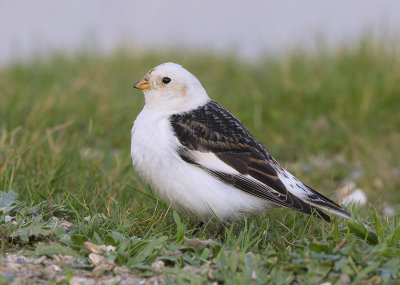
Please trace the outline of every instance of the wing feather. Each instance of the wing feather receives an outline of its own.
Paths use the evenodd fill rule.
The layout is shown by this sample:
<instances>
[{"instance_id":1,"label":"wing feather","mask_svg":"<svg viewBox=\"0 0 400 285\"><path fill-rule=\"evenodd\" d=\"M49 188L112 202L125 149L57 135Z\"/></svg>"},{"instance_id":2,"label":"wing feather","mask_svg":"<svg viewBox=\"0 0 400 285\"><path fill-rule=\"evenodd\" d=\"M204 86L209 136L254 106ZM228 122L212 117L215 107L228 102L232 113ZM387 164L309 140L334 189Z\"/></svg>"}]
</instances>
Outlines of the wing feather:
<instances>
[{"instance_id":1,"label":"wing feather","mask_svg":"<svg viewBox=\"0 0 400 285\"><path fill-rule=\"evenodd\" d=\"M332 209L334 214L338 212L345 216L351 216L335 203L297 180L295 181L305 186L298 188L305 194L298 197L288 190L282 177L289 175L265 149L235 117L211 99L207 104L184 114L176 114L171 116L171 125L179 141L183 145L178 150L180 156L185 161L201 168L220 180L241 190L277 205L293 209L308 214L313 214L329 221L329 216L320 211L317 207L327 210ZM226 165L237 171L237 173L227 173L199 163L190 152L212 153Z\"/></svg>"}]
</instances>

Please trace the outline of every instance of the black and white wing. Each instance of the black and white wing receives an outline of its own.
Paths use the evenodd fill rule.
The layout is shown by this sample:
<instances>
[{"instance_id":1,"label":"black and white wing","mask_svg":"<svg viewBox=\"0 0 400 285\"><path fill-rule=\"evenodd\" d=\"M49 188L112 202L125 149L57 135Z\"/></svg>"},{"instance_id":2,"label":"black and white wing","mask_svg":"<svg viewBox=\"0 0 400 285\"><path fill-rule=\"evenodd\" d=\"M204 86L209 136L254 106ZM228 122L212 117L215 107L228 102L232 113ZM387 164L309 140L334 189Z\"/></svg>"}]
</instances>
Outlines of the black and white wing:
<instances>
[{"instance_id":1,"label":"black and white wing","mask_svg":"<svg viewBox=\"0 0 400 285\"><path fill-rule=\"evenodd\" d=\"M282 168L279 164L234 116L212 99L206 104L186 113L172 115L170 119L172 127L179 141L182 145L178 150L180 157L186 162L197 166L225 183L252 195L266 200L276 205L293 209L308 214L312 214L330 222L329 216L317 208L327 210L344 217L351 217L348 213L334 202L308 187Z\"/></svg>"}]
</instances>

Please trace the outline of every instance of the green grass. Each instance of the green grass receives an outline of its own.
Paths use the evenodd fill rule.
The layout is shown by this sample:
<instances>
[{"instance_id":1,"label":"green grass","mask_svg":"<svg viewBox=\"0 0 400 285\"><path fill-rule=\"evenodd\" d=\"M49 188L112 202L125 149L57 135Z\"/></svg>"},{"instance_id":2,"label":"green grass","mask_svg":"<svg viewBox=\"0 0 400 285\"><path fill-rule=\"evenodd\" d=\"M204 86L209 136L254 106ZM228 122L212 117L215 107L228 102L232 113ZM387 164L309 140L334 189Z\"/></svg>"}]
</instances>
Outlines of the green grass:
<instances>
[{"instance_id":1,"label":"green grass","mask_svg":"<svg viewBox=\"0 0 400 285\"><path fill-rule=\"evenodd\" d=\"M72 56L54 55L22 63L16 62L0 68L0 183L2 192L0 202L0 233L2 254L20 252L29 255L46 255L50 257L57 253L82 257L89 270L88 251L83 244L87 240L97 244L117 245L117 252L104 254L118 265L126 265L143 277L152 276L151 265L156 259L166 262L164 273L166 279L173 275L173 283L190 283L225 282L229 284L294 284L316 284L329 281L345 283L346 278L355 283L398 283L400 263L400 228L398 215L400 207L400 95L400 55L394 46L385 47L366 40L354 48L341 48L331 51L321 50L313 54L300 51L287 53L278 58L266 57L252 63L244 63L232 57L217 57L207 54L179 53L128 53L123 51L107 56L84 53ZM257 217L251 217L228 226L221 238L200 250L186 245L182 236L189 236L197 221L176 214L161 201L157 201L151 189L138 178L130 162L130 129L144 102L143 95L131 86L151 68L165 61L177 61L197 76L210 96L235 114L282 164L307 184L336 200L335 191L346 181L353 181L368 194L370 206L352 212L374 226L377 236L364 237L363 229L338 218L330 224L287 210L275 209ZM53 217L58 217L72 222L75 226L72 231L65 231ZM205 240L212 235L215 226L211 223L198 236ZM395 216L389 219L381 214L387 204L395 209ZM4 221L10 215L15 223Z\"/></svg>"}]
</instances>

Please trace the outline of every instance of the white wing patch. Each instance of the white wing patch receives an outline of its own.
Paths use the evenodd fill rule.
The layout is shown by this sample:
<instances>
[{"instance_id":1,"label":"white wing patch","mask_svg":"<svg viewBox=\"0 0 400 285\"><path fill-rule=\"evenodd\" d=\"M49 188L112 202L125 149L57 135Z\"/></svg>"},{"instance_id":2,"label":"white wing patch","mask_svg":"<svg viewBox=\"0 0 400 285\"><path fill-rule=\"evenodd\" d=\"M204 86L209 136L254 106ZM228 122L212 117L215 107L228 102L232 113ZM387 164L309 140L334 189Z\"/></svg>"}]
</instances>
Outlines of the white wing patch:
<instances>
[{"instance_id":1,"label":"white wing patch","mask_svg":"<svg viewBox=\"0 0 400 285\"><path fill-rule=\"evenodd\" d=\"M287 190L305 202L311 205L324 210L335 214L345 218L350 218L350 215L344 211L342 212L337 210L332 207L326 206L319 204L321 202L329 204L330 203L321 198L319 193L314 193L307 189L309 188L287 171L283 169L283 172L278 172L278 176L285 186Z\"/></svg>"},{"instance_id":2,"label":"white wing patch","mask_svg":"<svg viewBox=\"0 0 400 285\"><path fill-rule=\"evenodd\" d=\"M203 152L191 150L189 152L192 159L193 159L199 164L203 167L211 170L221 172L226 174L237 175L248 179L252 181L256 184L264 186L266 190L274 192L279 196L282 194L251 176L242 174L232 167L224 162L213 153L211 152Z\"/></svg>"},{"instance_id":3,"label":"white wing patch","mask_svg":"<svg viewBox=\"0 0 400 285\"><path fill-rule=\"evenodd\" d=\"M277 171L278 175L279 178L289 192L301 199L306 199L309 194L311 194L310 192L305 185L290 173L289 172L285 170Z\"/></svg>"},{"instance_id":4,"label":"white wing patch","mask_svg":"<svg viewBox=\"0 0 400 285\"><path fill-rule=\"evenodd\" d=\"M190 156L198 163L204 167L214 171L217 171L222 172L228 174L240 175L240 173L235 169L230 166L217 157L214 153L210 152L203 152L192 150L190 150Z\"/></svg>"}]
</instances>

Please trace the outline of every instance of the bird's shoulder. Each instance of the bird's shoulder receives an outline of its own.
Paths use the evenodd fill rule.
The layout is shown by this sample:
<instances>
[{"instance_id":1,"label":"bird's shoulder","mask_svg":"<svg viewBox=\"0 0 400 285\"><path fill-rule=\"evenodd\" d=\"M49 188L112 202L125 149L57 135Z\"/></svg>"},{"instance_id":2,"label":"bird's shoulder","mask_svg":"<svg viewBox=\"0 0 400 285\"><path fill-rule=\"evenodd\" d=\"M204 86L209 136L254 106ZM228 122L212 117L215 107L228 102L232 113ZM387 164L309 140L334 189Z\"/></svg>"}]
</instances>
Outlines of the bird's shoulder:
<instances>
[{"instance_id":1,"label":"bird's shoulder","mask_svg":"<svg viewBox=\"0 0 400 285\"><path fill-rule=\"evenodd\" d=\"M239 120L223 107L213 100L210 100L209 102L190 111L178 114L171 115L170 118L171 125L181 144L190 149L204 151L212 151L217 153L229 151L238 153L245 152L255 152L267 159L273 159L261 144L247 129Z\"/></svg>"}]
</instances>

